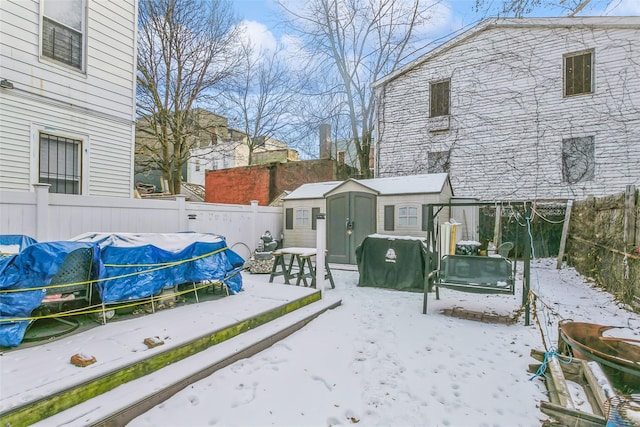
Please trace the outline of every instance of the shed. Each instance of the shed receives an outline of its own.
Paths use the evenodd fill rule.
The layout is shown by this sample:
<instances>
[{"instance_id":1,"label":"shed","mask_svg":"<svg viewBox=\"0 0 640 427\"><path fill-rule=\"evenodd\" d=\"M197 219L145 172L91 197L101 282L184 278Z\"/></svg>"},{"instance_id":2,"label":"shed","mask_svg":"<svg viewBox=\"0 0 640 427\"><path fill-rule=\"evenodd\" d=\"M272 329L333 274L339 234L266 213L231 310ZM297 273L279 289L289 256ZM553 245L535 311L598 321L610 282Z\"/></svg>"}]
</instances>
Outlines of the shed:
<instances>
[{"instance_id":1,"label":"shed","mask_svg":"<svg viewBox=\"0 0 640 427\"><path fill-rule=\"evenodd\" d=\"M452 189L448 174L441 173L369 179L349 179L345 181L338 181L304 184L285 197L283 206L285 218L284 246L309 247L316 247L316 217L318 213L327 213L327 238L328 260L333 263L356 264L355 250L368 235L377 233L387 235L424 237L427 225L426 206L433 203L448 203L453 195ZM435 219L436 225L449 219L449 211L445 208L440 211Z\"/></svg>"}]
</instances>

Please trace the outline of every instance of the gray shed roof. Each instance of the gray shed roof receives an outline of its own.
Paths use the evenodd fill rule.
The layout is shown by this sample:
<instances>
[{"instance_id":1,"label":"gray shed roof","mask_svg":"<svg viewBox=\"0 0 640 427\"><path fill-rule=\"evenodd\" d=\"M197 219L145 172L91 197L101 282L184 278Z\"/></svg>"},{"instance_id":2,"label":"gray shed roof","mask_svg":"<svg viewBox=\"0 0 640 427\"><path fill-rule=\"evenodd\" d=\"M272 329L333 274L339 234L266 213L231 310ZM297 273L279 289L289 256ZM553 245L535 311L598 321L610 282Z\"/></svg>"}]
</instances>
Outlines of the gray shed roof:
<instances>
[{"instance_id":1,"label":"gray shed roof","mask_svg":"<svg viewBox=\"0 0 640 427\"><path fill-rule=\"evenodd\" d=\"M343 184L349 182L355 182L382 195L419 194L440 193L443 189L448 180L448 174L444 173L437 174L428 174L356 180L358 179L350 179L346 181L335 181L316 183L304 184L283 199L286 200L314 199L326 197L325 195Z\"/></svg>"}]
</instances>

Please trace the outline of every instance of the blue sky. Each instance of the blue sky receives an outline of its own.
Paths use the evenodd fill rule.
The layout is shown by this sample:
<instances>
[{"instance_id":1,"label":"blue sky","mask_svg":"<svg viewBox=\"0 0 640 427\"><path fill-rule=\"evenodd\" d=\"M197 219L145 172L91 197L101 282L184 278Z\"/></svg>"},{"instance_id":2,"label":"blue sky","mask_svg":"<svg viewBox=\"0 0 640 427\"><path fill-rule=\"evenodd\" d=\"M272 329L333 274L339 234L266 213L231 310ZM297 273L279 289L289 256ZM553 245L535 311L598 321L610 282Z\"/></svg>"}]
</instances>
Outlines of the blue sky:
<instances>
[{"instance_id":1,"label":"blue sky","mask_svg":"<svg viewBox=\"0 0 640 427\"><path fill-rule=\"evenodd\" d=\"M268 45L277 43L281 45L283 37L286 37L285 30L279 23L278 9L275 0L233 0L238 17L250 22L249 32L256 35L252 39L259 39ZM476 0L443 0L439 2L441 14L432 34L433 38L445 37L465 27L472 26L485 16L473 11ZM640 15L640 0L591 0L589 5L579 15L601 15L636 16ZM562 9L539 8L532 16L562 16L566 14ZM498 5L502 4L502 0L486 0L486 3ZM577 0L566 0L567 5ZM613 10L605 9L608 3Z\"/></svg>"}]
</instances>

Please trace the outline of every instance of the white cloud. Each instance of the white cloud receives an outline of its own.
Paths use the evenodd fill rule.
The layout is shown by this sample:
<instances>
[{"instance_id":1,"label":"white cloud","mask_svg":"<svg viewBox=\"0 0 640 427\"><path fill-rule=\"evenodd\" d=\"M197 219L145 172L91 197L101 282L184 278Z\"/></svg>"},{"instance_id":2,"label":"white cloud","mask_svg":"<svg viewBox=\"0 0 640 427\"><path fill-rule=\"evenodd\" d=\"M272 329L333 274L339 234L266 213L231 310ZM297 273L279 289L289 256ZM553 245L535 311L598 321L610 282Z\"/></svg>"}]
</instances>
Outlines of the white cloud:
<instances>
[{"instance_id":1,"label":"white cloud","mask_svg":"<svg viewBox=\"0 0 640 427\"><path fill-rule=\"evenodd\" d=\"M262 23L254 21L243 20L240 24L244 29L243 36L255 46L257 52L263 51L265 52L270 51L272 52L277 50L278 43L272 32Z\"/></svg>"}]
</instances>

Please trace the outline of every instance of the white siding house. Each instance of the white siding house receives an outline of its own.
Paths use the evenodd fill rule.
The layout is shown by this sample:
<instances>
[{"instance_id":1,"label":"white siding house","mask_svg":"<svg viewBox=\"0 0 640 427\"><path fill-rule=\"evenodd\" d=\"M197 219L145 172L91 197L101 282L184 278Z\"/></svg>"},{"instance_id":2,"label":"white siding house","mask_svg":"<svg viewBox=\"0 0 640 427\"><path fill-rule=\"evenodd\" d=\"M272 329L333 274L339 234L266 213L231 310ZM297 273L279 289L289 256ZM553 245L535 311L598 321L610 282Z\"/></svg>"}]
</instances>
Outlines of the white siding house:
<instances>
[{"instance_id":1,"label":"white siding house","mask_svg":"<svg viewBox=\"0 0 640 427\"><path fill-rule=\"evenodd\" d=\"M33 184L42 183L52 184L49 192L101 196L131 197L133 190L133 167L136 61L137 0L100 1L82 0L2 0L0 4L0 87L0 190L33 191Z\"/></svg>"},{"instance_id":2,"label":"white siding house","mask_svg":"<svg viewBox=\"0 0 640 427\"><path fill-rule=\"evenodd\" d=\"M376 176L383 177L448 171L457 196L491 200L582 198L621 192L629 184L640 185L640 34L640 17L572 17L568 18L490 19L461 34L374 83L377 99L377 143Z\"/></svg>"}]
</instances>

